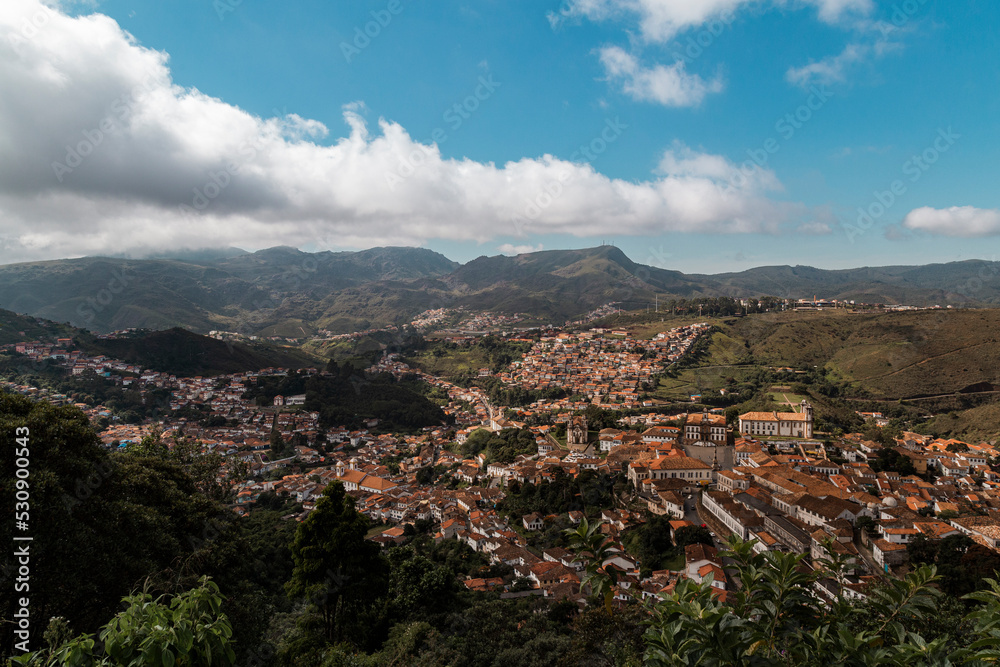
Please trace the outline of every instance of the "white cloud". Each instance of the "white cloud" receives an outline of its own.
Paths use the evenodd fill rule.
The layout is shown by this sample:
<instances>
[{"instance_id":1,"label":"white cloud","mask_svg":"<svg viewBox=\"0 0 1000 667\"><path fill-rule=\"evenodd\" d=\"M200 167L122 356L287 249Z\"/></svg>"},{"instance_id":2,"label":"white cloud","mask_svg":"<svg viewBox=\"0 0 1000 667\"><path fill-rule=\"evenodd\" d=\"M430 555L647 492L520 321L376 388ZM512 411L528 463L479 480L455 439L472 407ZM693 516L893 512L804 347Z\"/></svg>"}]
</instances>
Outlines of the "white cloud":
<instances>
[{"instance_id":1,"label":"white cloud","mask_svg":"<svg viewBox=\"0 0 1000 667\"><path fill-rule=\"evenodd\" d=\"M828 23L837 23L851 17L868 15L874 6L871 0L757 0L568 0L569 4L562 13L549 13L549 22L555 27L564 19L579 16L596 21L638 19L641 34L647 42L666 42L684 31L704 25L714 20L724 19L740 9L758 6L810 6L816 8L820 19Z\"/></svg>"},{"instance_id":2,"label":"white cloud","mask_svg":"<svg viewBox=\"0 0 1000 667\"><path fill-rule=\"evenodd\" d=\"M678 61L672 66L657 65L651 68L643 68L636 58L619 47L611 46L602 49L600 55L601 61L609 80L620 83L624 92L637 101L651 101L670 107L691 107L699 105L707 94L721 92L724 86L721 76L707 82L696 74L687 74L684 61Z\"/></svg>"},{"instance_id":3,"label":"white cloud","mask_svg":"<svg viewBox=\"0 0 1000 667\"><path fill-rule=\"evenodd\" d=\"M727 233L774 232L810 217L804 205L772 200L768 194L781 186L766 169L743 179L733 178L738 169L722 157L699 153L678 144L665 153L659 174L638 182L609 178L589 166L544 154L498 165L442 156L437 146L418 143L400 125L380 118L371 128L363 104L346 105L343 115L348 133L325 144L328 129L321 123L290 114L264 119L172 80L166 54L140 46L109 17L98 15L73 18L57 12L28 39L21 36L21 21L41 7L35 0L6 0L0 6L0 90L17 92L0 98L0 258L4 261L229 245L252 249L281 244L319 248L422 244L434 239L485 241L511 235L567 234L593 238L613 229L619 234L656 235L671 231Z\"/></svg>"},{"instance_id":4,"label":"white cloud","mask_svg":"<svg viewBox=\"0 0 1000 667\"><path fill-rule=\"evenodd\" d=\"M801 66L789 68L786 74L786 80L793 84L805 87L813 85L827 85L846 81L850 70L860 64L877 59L903 48L902 37L913 30L906 28L902 28L885 22L866 19L857 19L850 23L855 39L847 44L841 52Z\"/></svg>"},{"instance_id":5,"label":"white cloud","mask_svg":"<svg viewBox=\"0 0 1000 667\"><path fill-rule=\"evenodd\" d=\"M840 53L800 67L791 67L786 74L786 78L790 83L805 87L816 84L827 84L843 82L846 77L845 73L848 67L865 59L871 51L868 46L856 43L851 43Z\"/></svg>"},{"instance_id":6,"label":"white cloud","mask_svg":"<svg viewBox=\"0 0 1000 667\"><path fill-rule=\"evenodd\" d=\"M702 28L713 41L740 10L778 8L814 8L821 22L841 26L853 32L852 40L841 52L804 65L789 68L785 79L796 85L830 84L844 81L851 67L900 47L897 39L902 31L884 22L873 21L870 17L875 7L873 0L568 0L561 12L548 14L554 28L568 18L583 17L595 21L616 21L637 23L640 36L646 43L667 43L684 32ZM601 50L602 62L611 79L624 81L626 91L638 100L655 101L671 106L696 106L707 93L720 91L724 85L719 78L707 83L698 76L685 73L682 60L673 65L644 69L620 48L611 47Z\"/></svg>"},{"instance_id":7,"label":"white cloud","mask_svg":"<svg viewBox=\"0 0 1000 667\"><path fill-rule=\"evenodd\" d=\"M816 235L824 235L832 233L832 228L828 223L817 221L810 221L802 224L795 230L801 234Z\"/></svg>"},{"instance_id":8,"label":"white cloud","mask_svg":"<svg viewBox=\"0 0 1000 667\"><path fill-rule=\"evenodd\" d=\"M840 22L849 17L864 16L870 14L874 7L873 0L804 0L805 4L817 7L819 17L823 22L834 23Z\"/></svg>"},{"instance_id":9,"label":"white cloud","mask_svg":"<svg viewBox=\"0 0 1000 667\"><path fill-rule=\"evenodd\" d=\"M902 223L903 228L915 231L921 231L936 235L956 237L975 237L994 236L1000 234L1000 209L982 209L968 206L939 209L928 207L917 208L906 215Z\"/></svg>"},{"instance_id":10,"label":"white cloud","mask_svg":"<svg viewBox=\"0 0 1000 667\"><path fill-rule=\"evenodd\" d=\"M543 251L544 248L542 243L536 246L526 245L513 245L508 243L502 245L497 248L501 254L514 256L517 255Z\"/></svg>"}]
</instances>

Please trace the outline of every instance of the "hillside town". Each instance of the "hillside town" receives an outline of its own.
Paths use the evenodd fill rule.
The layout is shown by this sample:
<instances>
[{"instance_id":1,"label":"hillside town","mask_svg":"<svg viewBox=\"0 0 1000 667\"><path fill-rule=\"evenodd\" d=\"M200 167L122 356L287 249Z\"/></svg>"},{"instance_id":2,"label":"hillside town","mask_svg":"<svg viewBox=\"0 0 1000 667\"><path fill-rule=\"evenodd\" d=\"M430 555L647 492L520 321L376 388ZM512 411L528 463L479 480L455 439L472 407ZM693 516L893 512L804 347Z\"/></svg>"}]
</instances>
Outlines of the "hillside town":
<instances>
[{"instance_id":1,"label":"hillside town","mask_svg":"<svg viewBox=\"0 0 1000 667\"><path fill-rule=\"evenodd\" d=\"M493 376L505 384L532 390L561 387L573 397L538 401L525 408L506 411L477 386L463 387L410 366L389 353L367 371L419 378L448 397L442 408L453 423L409 434L380 432L375 421L363 429L321 426L318 412L305 409L306 395L276 396L266 404L247 398L248 390L268 378L281 378L297 371L279 368L210 377L178 377L76 350L71 339L10 344L2 349L31 365L57 364L74 377L93 377L141 392L169 391L166 413L180 415L197 409L216 426L179 415L141 424L121 424L105 406L72 402L66 395L4 380L3 389L62 404L74 404L102 427L99 438L110 449L123 449L153 434L169 444L185 439L198 443L201 453L220 456L219 480L231 486L234 513L247 516L264 493L294 504L289 520L303 520L328 484L339 481L377 528L369 538L385 547L403 542L418 525L439 540L457 540L505 569L505 577L470 578L463 584L473 590L535 590L541 595L581 601L581 564L570 551L553 543L551 530L597 521L614 546L604 566L617 568L616 601L670 592L680 579L710 580L722 600L738 585L720 554L730 534L754 542L754 550L804 553L817 569L831 550L851 564L847 580L824 580L822 595L864 597L872 583L906 565L907 545L918 539L937 540L963 534L986 549L1000 550L1000 476L990 465L1000 454L990 445L942 439L908 432L888 446L855 434L819 439L814 431L813 408L805 400L792 412L747 412L729 424L720 410L667 414L642 410L642 384L685 355L709 325L695 324L656 333L648 340L635 339L628 330L543 333L525 356ZM616 488L607 507L588 516L579 508L512 514L506 499L526 487L536 488L566 480L610 479ZM685 546L682 558L665 570L651 570L626 545L628 533L657 517L664 518L673 541L682 530L706 527L713 539ZM466 442L512 430L530 431L534 447L507 460L494 460L484 451L470 455ZM581 413L589 407L628 409L615 428L591 429ZM877 463L887 456L906 461L913 471L903 475ZM303 375L330 376L329 370L306 369ZM275 441L284 445L285 456L275 456Z\"/></svg>"}]
</instances>

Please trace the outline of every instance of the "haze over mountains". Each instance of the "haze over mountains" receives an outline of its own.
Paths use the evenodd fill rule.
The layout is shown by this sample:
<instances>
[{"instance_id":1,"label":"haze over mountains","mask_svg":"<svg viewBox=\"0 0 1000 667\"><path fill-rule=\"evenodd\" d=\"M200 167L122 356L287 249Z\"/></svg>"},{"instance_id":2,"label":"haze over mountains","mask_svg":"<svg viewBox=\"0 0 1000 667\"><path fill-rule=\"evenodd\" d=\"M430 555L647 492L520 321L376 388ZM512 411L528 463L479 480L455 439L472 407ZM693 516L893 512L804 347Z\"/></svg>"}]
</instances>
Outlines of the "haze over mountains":
<instances>
[{"instance_id":1,"label":"haze over mountains","mask_svg":"<svg viewBox=\"0 0 1000 667\"><path fill-rule=\"evenodd\" d=\"M558 324L614 300L628 309L644 308L657 294L660 300L719 296L803 298L817 296L877 303L972 306L996 304L1000 299L997 263L978 260L929 265L826 270L803 266L760 267L736 273L698 276L635 263L616 247L602 246L588 249L543 251L515 256L481 257L461 265L433 251L419 248L375 248L358 252L308 253L284 246L251 253L232 248L149 259L99 257L0 265L0 307L102 332L131 327L165 328L180 326L203 332L215 329L300 336L321 329L348 331L401 323L427 308L453 307L523 313Z\"/></svg>"}]
</instances>

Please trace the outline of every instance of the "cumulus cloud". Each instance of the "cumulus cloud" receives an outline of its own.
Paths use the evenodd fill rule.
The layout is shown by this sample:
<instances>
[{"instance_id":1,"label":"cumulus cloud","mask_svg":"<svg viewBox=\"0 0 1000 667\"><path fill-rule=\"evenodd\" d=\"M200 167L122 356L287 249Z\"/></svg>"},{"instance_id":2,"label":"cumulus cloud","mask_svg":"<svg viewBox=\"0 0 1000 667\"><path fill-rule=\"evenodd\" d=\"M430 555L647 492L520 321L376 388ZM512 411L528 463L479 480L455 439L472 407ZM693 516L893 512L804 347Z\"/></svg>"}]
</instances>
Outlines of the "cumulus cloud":
<instances>
[{"instance_id":1,"label":"cumulus cloud","mask_svg":"<svg viewBox=\"0 0 1000 667\"><path fill-rule=\"evenodd\" d=\"M898 39L902 31L896 26L870 19L875 6L872 0L664 0L566 0L561 11L549 13L550 23L555 27L574 16L596 21L619 21L637 24L640 38L647 43L667 43L686 31L705 28L715 35L734 20L737 12L751 8L814 8L820 21L846 28L853 33L851 42L840 52L803 65L789 68L785 78L792 84L805 86L843 82L850 68L899 47ZM634 57L617 47L607 47L601 50L601 59L610 80L621 80L626 93L638 100L659 102L668 106L697 106L707 93L721 91L723 84L719 78L709 82L686 72L682 60L671 66L641 67Z\"/></svg>"},{"instance_id":2,"label":"cumulus cloud","mask_svg":"<svg viewBox=\"0 0 1000 667\"><path fill-rule=\"evenodd\" d=\"M24 35L23 22L43 7L34 0L6 0L0 6L0 90L17 92L0 98L0 258L7 261L124 252L134 253L228 245L252 249L281 244L316 248L422 244L435 239L486 241L510 235L570 234L583 237L598 236L613 227L619 234L653 235L671 231L733 233L777 231L783 225L793 228L809 215L803 205L773 200L768 193L781 188L769 171L737 179L736 167L720 156L705 155L677 144L665 153L659 173L637 182L609 178L588 165L545 155L499 164L444 157L436 145L417 142L401 125L381 118L370 124L363 104L344 106L345 136L337 138L321 123L289 114L263 119L200 91L180 86L172 79L165 53L142 47L113 20L100 14L73 18L54 10L41 28Z\"/></svg>"},{"instance_id":3,"label":"cumulus cloud","mask_svg":"<svg viewBox=\"0 0 1000 667\"><path fill-rule=\"evenodd\" d=\"M670 107L690 107L699 105L707 94L721 92L724 86L721 76L707 82L698 75L686 73L684 61L678 61L672 66L656 65L650 68L643 68L637 58L618 47L612 46L602 49L600 55L601 61L609 80L620 83L624 92L637 101L651 101Z\"/></svg>"},{"instance_id":4,"label":"cumulus cloud","mask_svg":"<svg viewBox=\"0 0 1000 667\"><path fill-rule=\"evenodd\" d=\"M502 254L512 256L523 254L538 252L542 251L544 249L543 244L538 244L537 246L525 245L514 245L507 243L500 246L496 249Z\"/></svg>"},{"instance_id":5,"label":"cumulus cloud","mask_svg":"<svg viewBox=\"0 0 1000 667\"><path fill-rule=\"evenodd\" d=\"M585 17L593 21L638 19L641 34L647 42L666 42L685 31L724 17L746 7L768 4L779 7L792 6L810 6L816 9L821 20L828 23L838 23L849 17L867 15L873 8L873 0L772 0L768 3L755 0L569 0L560 13L549 13L549 21L555 26L567 18Z\"/></svg>"},{"instance_id":6,"label":"cumulus cloud","mask_svg":"<svg viewBox=\"0 0 1000 667\"><path fill-rule=\"evenodd\" d=\"M970 206L956 207L937 209L929 207L918 208L907 214L902 223L903 228L915 231L920 231L936 235L956 237L975 237L994 236L1000 234L1000 209L981 209Z\"/></svg>"}]
</instances>

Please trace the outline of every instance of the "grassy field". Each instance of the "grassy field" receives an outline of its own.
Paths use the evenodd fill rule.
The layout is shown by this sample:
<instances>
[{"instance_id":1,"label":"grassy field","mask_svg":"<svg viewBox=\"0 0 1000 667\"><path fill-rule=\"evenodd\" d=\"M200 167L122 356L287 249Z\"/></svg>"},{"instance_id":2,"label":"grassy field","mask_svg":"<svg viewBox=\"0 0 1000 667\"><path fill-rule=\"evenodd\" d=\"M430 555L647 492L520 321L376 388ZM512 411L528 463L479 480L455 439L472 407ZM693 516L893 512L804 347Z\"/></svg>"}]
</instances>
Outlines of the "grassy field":
<instances>
[{"instance_id":1,"label":"grassy field","mask_svg":"<svg viewBox=\"0 0 1000 667\"><path fill-rule=\"evenodd\" d=\"M722 332L713 332L706 350L695 366L682 368L671 376L663 377L653 397L663 400L680 401L688 400L690 395L717 392L730 384L728 380L738 378L741 368L751 365L747 348L744 343Z\"/></svg>"},{"instance_id":2,"label":"grassy field","mask_svg":"<svg viewBox=\"0 0 1000 667\"><path fill-rule=\"evenodd\" d=\"M768 396L771 401L780 405L786 405L792 407L797 413L799 404L804 400L812 400L811 397L800 394L797 394L785 391L777 391L772 387L771 391Z\"/></svg>"},{"instance_id":3,"label":"grassy field","mask_svg":"<svg viewBox=\"0 0 1000 667\"><path fill-rule=\"evenodd\" d=\"M825 368L831 378L876 398L896 399L956 392L979 383L1000 384L1000 346L997 332L1000 328L1000 310L967 309L904 312L856 316L845 311L772 313L728 320L719 326L722 335L731 340L728 349L715 343L722 337L716 333L708 359L698 365L733 363L734 351L743 345L758 365Z\"/></svg>"},{"instance_id":4,"label":"grassy field","mask_svg":"<svg viewBox=\"0 0 1000 667\"><path fill-rule=\"evenodd\" d=\"M448 377L468 373L472 373L490 365L486 351L478 345L449 351L441 356L436 356L433 351L422 351L413 356L406 359L407 363L426 372L437 376Z\"/></svg>"},{"instance_id":5,"label":"grassy field","mask_svg":"<svg viewBox=\"0 0 1000 667\"><path fill-rule=\"evenodd\" d=\"M844 404L836 406L826 397L793 389L809 369L824 373L826 380L840 387L843 397L879 401L863 409L880 409L880 405L907 405L911 415L938 414L925 427L929 433L975 440L1000 440L1000 393L989 393L1000 388L1000 310L967 309L855 315L844 311L775 313L712 321L717 329L704 353L692 364L664 375L653 397L663 400L687 401L692 394L717 395L720 389L738 390L745 379L766 371L776 384L756 393L740 393L740 409L787 409L806 399L812 402L820 415L830 409L844 410ZM848 401L849 410L859 409L863 403ZM787 366L799 372L779 371Z\"/></svg>"},{"instance_id":6,"label":"grassy field","mask_svg":"<svg viewBox=\"0 0 1000 667\"><path fill-rule=\"evenodd\" d=\"M921 430L943 437L956 438L967 442L976 443L983 441L996 442L1000 439L1000 402L996 402L966 410L948 412L935 417L925 424Z\"/></svg>"}]
</instances>

